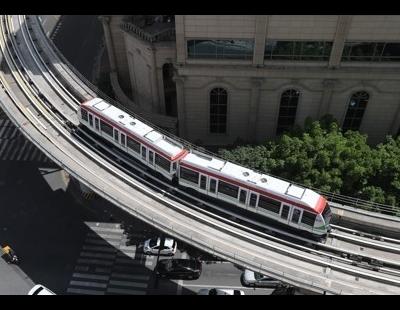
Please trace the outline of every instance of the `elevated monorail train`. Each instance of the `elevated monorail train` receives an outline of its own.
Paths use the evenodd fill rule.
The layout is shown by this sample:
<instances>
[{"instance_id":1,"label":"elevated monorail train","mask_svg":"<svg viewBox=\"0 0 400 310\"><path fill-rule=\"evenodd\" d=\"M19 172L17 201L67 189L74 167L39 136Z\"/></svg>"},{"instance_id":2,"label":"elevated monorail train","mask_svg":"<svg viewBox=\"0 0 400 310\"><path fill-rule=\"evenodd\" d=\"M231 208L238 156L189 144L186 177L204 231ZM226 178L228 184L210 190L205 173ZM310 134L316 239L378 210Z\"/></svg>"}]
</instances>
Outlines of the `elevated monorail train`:
<instances>
[{"instance_id":1,"label":"elevated monorail train","mask_svg":"<svg viewBox=\"0 0 400 310\"><path fill-rule=\"evenodd\" d=\"M330 229L331 211L326 199L317 193L271 176L259 173L249 169L195 150L187 149L180 143L164 135L137 119L100 98L95 98L81 104L78 112L81 126L100 136L153 170L161 174L170 181L177 181L181 186L192 189L202 194L231 204L237 207L263 216L299 230L308 232L319 237L325 236Z\"/></svg>"}]
</instances>

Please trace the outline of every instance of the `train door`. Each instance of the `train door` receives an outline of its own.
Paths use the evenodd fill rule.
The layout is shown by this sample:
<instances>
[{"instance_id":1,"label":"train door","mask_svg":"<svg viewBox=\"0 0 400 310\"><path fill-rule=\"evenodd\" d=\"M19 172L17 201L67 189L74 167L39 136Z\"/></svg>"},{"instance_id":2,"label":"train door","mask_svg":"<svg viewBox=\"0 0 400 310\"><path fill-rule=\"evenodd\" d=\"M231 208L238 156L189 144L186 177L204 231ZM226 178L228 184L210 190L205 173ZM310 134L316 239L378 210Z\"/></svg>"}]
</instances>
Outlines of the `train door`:
<instances>
[{"instance_id":1,"label":"train door","mask_svg":"<svg viewBox=\"0 0 400 310\"><path fill-rule=\"evenodd\" d=\"M246 205L247 197L247 195L248 191L244 189L241 188L239 192L239 202L244 206Z\"/></svg>"},{"instance_id":2,"label":"train door","mask_svg":"<svg viewBox=\"0 0 400 310\"><path fill-rule=\"evenodd\" d=\"M289 219L289 215L291 207L289 205L283 204L281 210L281 212L280 217L283 222L284 220L284 223L287 223Z\"/></svg>"},{"instance_id":3,"label":"train door","mask_svg":"<svg viewBox=\"0 0 400 310\"><path fill-rule=\"evenodd\" d=\"M100 131L99 120L97 117L94 117L95 129L96 131Z\"/></svg>"},{"instance_id":4,"label":"train door","mask_svg":"<svg viewBox=\"0 0 400 310\"><path fill-rule=\"evenodd\" d=\"M217 180L213 178L210 177L209 180L209 188L208 193L211 194L216 195Z\"/></svg>"},{"instance_id":5,"label":"train door","mask_svg":"<svg viewBox=\"0 0 400 310\"><path fill-rule=\"evenodd\" d=\"M149 151L149 163L154 166L154 152L150 150Z\"/></svg>"},{"instance_id":6,"label":"train door","mask_svg":"<svg viewBox=\"0 0 400 310\"><path fill-rule=\"evenodd\" d=\"M142 160L146 161L147 159L147 151L146 147L142 146L141 147L141 152Z\"/></svg>"},{"instance_id":7,"label":"train door","mask_svg":"<svg viewBox=\"0 0 400 310\"><path fill-rule=\"evenodd\" d=\"M119 131L118 130L114 128L114 142L118 143L119 145Z\"/></svg>"},{"instance_id":8,"label":"train door","mask_svg":"<svg viewBox=\"0 0 400 310\"><path fill-rule=\"evenodd\" d=\"M292 209L290 220L290 225L295 227L298 228L299 226L299 220L301 216L302 210L298 208L293 206Z\"/></svg>"},{"instance_id":9,"label":"train door","mask_svg":"<svg viewBox=\"0 0 400 310\"><path fill-rule=\"evenodd\" d=\"M205 192L207 189L207 176L203 175L200 175L200 189L204 190Z\"/></svg>"},{"instance_id":10,"label":"train door","mask_svg":"<svg viewBox=\"0 0 400 310\"><path fill-rule=\"evenodd\" d=\"M120 135L120 142L121 144L125 149L126 145L126 136L125 134L121 132Z\"/></svg>"},{"instance_id":11,"label":"train door","mask_svg":"<svg viewBox=\"0 0 400 310\"><path fill-rule=\"evenodd\" d=\"M248 204L249 205L249 209L251 210L255 210L256 206L257 206L258 194L254 193L255 192L250 192L250 196Z\"/></svg>"}]
</instances>

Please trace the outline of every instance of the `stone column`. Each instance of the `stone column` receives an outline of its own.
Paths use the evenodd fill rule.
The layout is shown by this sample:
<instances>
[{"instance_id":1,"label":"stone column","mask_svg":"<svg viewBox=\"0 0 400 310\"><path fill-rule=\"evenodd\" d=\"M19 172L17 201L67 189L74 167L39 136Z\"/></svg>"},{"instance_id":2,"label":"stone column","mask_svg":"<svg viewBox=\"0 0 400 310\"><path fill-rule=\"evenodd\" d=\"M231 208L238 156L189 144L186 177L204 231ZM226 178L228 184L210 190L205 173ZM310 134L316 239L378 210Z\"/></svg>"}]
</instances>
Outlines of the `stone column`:
<instances>
[{"instance_id":1,"label":"stone column","mask_svg":"<svg viewBox=\"0 0 400 310\"><path fill-rule=\"evenodd\" d=\"M186 121L185 97L184 94L184 77L180 77L176 76L173 78L176 84L177 98L178 121L179 126L178 131L179 129L179 135L181 138L185 138L187 134Z\"/></svg>"},{"instance_id":2,"label":"stone column","mask_svg":"<svg viewBox=\"0 0 400 310\"><path fill-rule=\"evenodd\" d=\"M116 72L116 63L113 43L111 35L110 25L109 25L111 17L108 15L103 15L99 17L99 18L102 23L105 39L105 41L109 58L110 68L111 72Z\"/></svg>"},{"instance_id":3,"label":"stone column","mask_svg":"<svg viewBox=\"0 0 400 310\"><path fill-rule=\"evenodd\" d=\"M165 103L164 83L163 76L163 68L161 67L157 67L157 72L156 70L158 85L159 103L158 108L158 112L165 115L166 114Z\"/></svg>"},{"instance_id":4,"label":"stone column","mask_svg":"<svg viewBox=\"0 0 400 310\"><path fill-rule=\"evenodd\" d=\"M257 128L258 120L258 114L260 102L260 90L262 85L263 79L259 78L252 78L251 83L251 94L249 110L248 119L248 139L253 142L256 141Z\"/></svg>"},{"instance_id":5,"label":"stone column","mask_svg":"<svg viewBox=\"0 0 400 310\"><path fill-rule=\"evenodd\" d=\"M186 51L185 41L184 30L184 15L175 15L175 22L176 42L177 64L183 64L185 63Z\"/></svg>"},{"instance_id":6,"label":"stone column","mask_svg":"<svg viewBox=\"0 0 400 310\"><path fill-rule=\"evenodd\" d=\"M344 46L349 30L351 26L352 19L352 15L340 15L337 22L337 25L334 39L331 53L328 66L330 68L334 68L339 67L343 51Z\"/></svg>"},{"instance_id":7,"label":"stone column","mask_svg":"<svg viewBox=\"0 0 400 310\"><path fill-rule=\"evenodd\" d=\"M256 21L254 46L253 65L256 66L262 66L264 62L264 55L266 36L267 30L268 16L266 15L257 15L256 17Z\"/></svg>"},{"instance_id":8,"label":"stone column","mask_svg":"<svg viewBox=\"0 0 400 310\"><path fill-rule=\"evenodd\" d=\"M152 96L152 111L157 113L159 109L159 103L160 99L159 92L158 79L157 72L156 51L156 49L152 43L151 51L152 55L151 75L152 91L151 98Z\"/></svg>"},{"instance_id":9,"label":"stone column","mask_svg":"<svg viewBox=\"0 0 400 310\"><path fill-rule=\"evenodd\" d=\"M323 85L323 92L318 112L318 118L329 112L333 90L337 81L332 79L326 79L322 81Z\"/></svg>"}]
</instances>

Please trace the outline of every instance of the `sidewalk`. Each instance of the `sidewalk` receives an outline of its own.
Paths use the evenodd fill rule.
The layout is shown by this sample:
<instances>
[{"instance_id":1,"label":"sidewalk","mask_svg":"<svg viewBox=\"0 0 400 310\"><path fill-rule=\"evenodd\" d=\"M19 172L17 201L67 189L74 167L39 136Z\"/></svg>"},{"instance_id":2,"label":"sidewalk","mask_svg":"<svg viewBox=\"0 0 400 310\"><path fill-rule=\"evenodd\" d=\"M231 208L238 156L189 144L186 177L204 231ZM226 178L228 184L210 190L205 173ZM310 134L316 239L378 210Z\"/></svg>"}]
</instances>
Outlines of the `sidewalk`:
<instances>
[{"instance_id":1,"label":"sidewalk","mask_svg":"<svg viewBox=\"0 0 400 310\"><path fill-rule=\"evenodd\" d=\"M18 266L14 265L10 265L5 262L1 257L0 259L0 295L26 295L29 291L35 284Z\"/></svg>"}]
</instances>

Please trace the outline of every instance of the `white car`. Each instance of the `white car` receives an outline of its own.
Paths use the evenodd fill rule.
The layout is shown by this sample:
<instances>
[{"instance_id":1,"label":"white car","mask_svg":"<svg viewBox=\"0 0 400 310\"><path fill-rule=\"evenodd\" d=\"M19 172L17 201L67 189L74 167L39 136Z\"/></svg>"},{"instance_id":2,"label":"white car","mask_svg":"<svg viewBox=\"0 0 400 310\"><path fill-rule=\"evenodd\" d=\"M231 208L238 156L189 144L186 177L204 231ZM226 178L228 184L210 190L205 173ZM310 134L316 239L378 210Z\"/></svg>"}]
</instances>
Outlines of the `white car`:
<instances>
[{"instance_id":1,"label":"white car","mask_svg":"<svg viewBox=\"0 0 400 310\"><path fill-rule=\"evenodd\" d=\"M28 293L28 295L56 295L56 294L42 285L38 284L39 285L35 285Z\"/></svg>"},{"instance_id":2,"label":"white car","mask_svg":"<svg viewBox=\"0 0 400 310\"><path fill-rule=\"evenodd\" d=\"M153 238L145 241L143 249L143 252L148 255L155 254L156 256L159 252L160 246L161 241L160 238ZM161 246L160 255L168 255L173 256L176 252L177 247L177 243L174 239L170 238L165 238L164 244L165 245Z\"/></svg>"},{"instance_id":3,"label":"white car","mask_svg":"<svg viewBox=\"0 0 400 310\"><path fill-rule=\"evenodd\" d=\"M282 282L273 278L263 275L257 272L255 272L247 269L242 273L241 278L241 282L243 286L248 287L258 287L271 288L275 288L282 284Z\"/></svg>"},{"instance_id":4,"label":"white car","mask_svg":"<svg viewBox=\"0 0 400 310\"><path fill-rule=\"evenodd\" d=\"M231 289L223 289L214 288L210 289L202 289L196 294L199 295L245 295L244 291Z\"/></svg>"}]
</instances>

